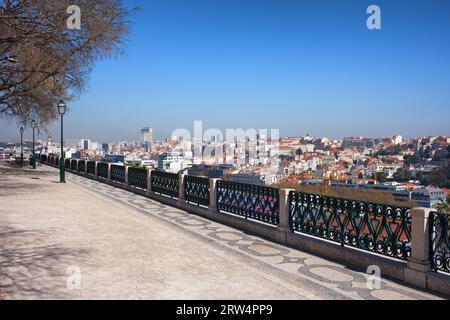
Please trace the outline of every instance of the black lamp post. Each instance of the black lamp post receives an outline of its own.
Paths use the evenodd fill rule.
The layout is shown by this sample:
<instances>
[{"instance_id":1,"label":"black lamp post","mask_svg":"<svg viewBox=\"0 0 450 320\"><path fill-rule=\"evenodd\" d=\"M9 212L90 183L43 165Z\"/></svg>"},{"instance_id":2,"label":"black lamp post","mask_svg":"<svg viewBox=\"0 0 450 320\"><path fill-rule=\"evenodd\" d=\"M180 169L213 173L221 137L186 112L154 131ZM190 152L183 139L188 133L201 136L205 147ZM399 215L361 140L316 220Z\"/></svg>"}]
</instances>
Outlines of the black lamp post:
<instances>
[{"instance_id":1,"label":"black lamp post","mask_svg":"<svg viewBox=\"0 0 450 320\"><path fill-rule=\"evenodd\" d=\"M60 183L65 183L65 158L64 153L63 134L63 117L65 113L66 109L66 104L62 101L60 101L57 107L58 107L58 113L60 114L61 118L61 147L60 166Z\"/></svg>"},{"instance_id":2,"label":"black lamp post","mask_svg":"<svg viewBox=\"0 0 450 320\"><path fill-rule=\"evenodd\" d=\"M36 165L35 148L35 130L37 126L36 121L34 120L32 120L31 125L33 137L33 142L32 157L32 161L33 169L36 169Z\"/></svg>"},{"instance_id":3,"label":"black lamp post","mask_svg":"<svg viewBox=\"0 0 450 320\"><path fill-rule=\"evenodd\" d=\"M20 128L21 140L21 161L20 163L22 167L23 165L23 138L24 128L22 127Z\"/></svg>"}]
</instances>

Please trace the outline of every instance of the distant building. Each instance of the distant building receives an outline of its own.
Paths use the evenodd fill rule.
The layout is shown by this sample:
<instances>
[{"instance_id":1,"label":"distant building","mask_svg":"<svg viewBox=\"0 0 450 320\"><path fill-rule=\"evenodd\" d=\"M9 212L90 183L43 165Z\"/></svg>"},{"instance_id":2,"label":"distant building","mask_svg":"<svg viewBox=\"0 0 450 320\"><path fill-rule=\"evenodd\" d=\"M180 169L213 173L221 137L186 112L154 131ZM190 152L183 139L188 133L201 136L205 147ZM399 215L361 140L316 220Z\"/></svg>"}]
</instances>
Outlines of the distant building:
<instances>
[{"instance_id":1,"label":"distant building","mask_svg":"<svg viewBox=\"0 0 450 320\"><path fill-rule=\"evenodd\" d=\"M289 146L280 146L277 148L272 148L270 151L270 156L277 156L275 155L284 156L291 156L293 153L293 148Z\"/></svg>"},{"instance_id":2,"label":"distant building","mask_svg":"<svg viewBox=\"0 0 450 320\"><path fill-rule=\"evenodd\" d=\"M199 165L193 165L188 171L188 175L201 176L202 176L210 178L221 178L225 173L227 171L234 168L235 167L231 164L211 165L197 164Z\"/></svg>"},{"instance_id":3,"label":"distant building","mask_svg":"<svg viewBox=\"0 0 450 320\"><path fill-rule=\"evenodd\" d=\"M157 161L155 160L142 159L140 162L141 166L145 167L149 167L153 168L157 167Z\"/></svg>"},{"instance_id":4,"label":"distant building","mask_svg":"<svg viewBox=\"0 0 450 320\"><path fill-rule=\"evenodd\" d=\"M152 128L150 127L145 127L141 129L141 147L143 147L147 153L148 152L149 152L151 148L151 146L153 139L153 135Z\"/></svg>"},{"instance_id":5,"label":"distant building","mask_svg":"<svg viewBox=\"0 0 450 320\"><path fill-rule=\"evenodd\" d=\"M392 143L398 145L403 143L403 137L400 135L396 135L392 137L391 136Z\"/></svg>"},{"instance_id":6,"label":"distant building","mask_svg":"<svg viewBox=\"0 0 450 320\"><path fill-rule=\"evenodd\" d=\"M182 163L184 159L184 157L178 152L168 152L160 155L158 157L157 162L158 160L157 167L160 171L161 170L173 172L176 172L182 169L183 169Z\"/></svg>"},{"instance_id":7,"label":"distant building","mask_svg":"<svg viewBox=\"0 0 450 320\"><path fill-rule=\"evenodd\" d=\"M445 199L447 195L445 191L441 189L437 188L427 187L416 187L411 193L411 200L416 202L422 207L428 208L432 208L437 205L440 201Z\"/></svg>"},{"instance_id":8,"label":"distant building","mask_svg":"<svg viewBox=\"0 0 450 320\"><path fill-rule=\"evenodd\" d=\"M256 185L261 185L263 184L263 180L261 176L260 175L252 174L247 174L240 173L236 174L230 174L226 175L226 180L234 182L247 184Z\"/></svg>"},{"instance_id":9,"label":"distant building","mask_svg":"<svg viewBox=\"0 0 450 320\"><path fill-rule=\"evenodd\" d=\"M107 156L103 157L101 161L103 162L110 163L124 163L125 159L124 155L105 155Z\"/></svg>"},{"instance_id":10,"label":"distant building","mask_svg":"<svg viewBox=\"0 0 450 320\"><path fill-rule=\"evenodd\" d=\"M70 158L79 159L81 158L81 154L80 151L78 151L71 153L71 154Z\"/></svg>"},{"instance_id":11,"label":"distant building","mask_svg":"<svg viewBox=\"0 0 450 320\"><path fill-rule=\"evenodd\" d=\"M103 143L101 144L102 150L106 153L108 153L109 149L109 144L107 143Z\"/></svg>"},{"instance_id":12,"label":"distant building","mask_svg":"<svg viewBox=\"0 0 450 320\"><path fill-rule=\"evenodd\" d=\"M388 178L392 178L394 174L398 171L398 169L402 168L402 163L393 163L391 164L379 162L373 162L375 163L371 163L367 166L367 170L366 170L368 175L372 175L375 173L379 172L383 172L388 175L387 176Z\"/></svg>"},{"instance_id":13,"label":"distant building","mask_svg":"<svg viewBox=\"0 0 450 320\"><path fill-rule=\"evenodd\" d=\"M375 142L373 139L358 137L345 137L343 140L343 148L352 148L356 147L373 148L375 147Z\"/></svg>"},{"instance_id":14,"label":"distant building","mask_svg":"<svg viewBox=\"0 0 450 320\"><path fill-rule=\"evenodd\" d=\"M410 192L409 192L407 187L396 182L385 182L387 183L379 184L369 184L361 185L360 187L362 188L374 190L387 192L391 194L396 200L401 201L408 201L410 198Z\"/></svg>"},{"instance_id":15,"label":"distant building","mask_svg":"<svg viewBox=\"0 0 450 320\"><path fill-rule=\"evenodd\" d=\"M79 144L79 148L85 150L89 150L93 149L91 147L91 141L88 139L80 139Z\"/></svg>"},{"instance_id":16,"label":"distant building","mask_svg":"<svg viewBox=\"0 0 450 320\"><path fill-rule=\"evenodd\" d=\"M300 145L299 149L301 149L302 153L313 152L314 152L315 149L315 145L313 144L302 144L304 145Z\"/></svg>"}]
</instances>

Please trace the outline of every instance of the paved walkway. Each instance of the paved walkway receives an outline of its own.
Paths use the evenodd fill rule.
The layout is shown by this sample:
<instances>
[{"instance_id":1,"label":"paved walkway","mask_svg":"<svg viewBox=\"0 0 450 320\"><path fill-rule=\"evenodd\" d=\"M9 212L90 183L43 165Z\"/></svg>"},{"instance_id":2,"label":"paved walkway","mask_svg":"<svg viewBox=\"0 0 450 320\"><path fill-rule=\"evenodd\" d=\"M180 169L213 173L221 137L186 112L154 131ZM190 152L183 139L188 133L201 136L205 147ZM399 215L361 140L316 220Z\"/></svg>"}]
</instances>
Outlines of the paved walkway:
<instances>
[{"instance_id":1,"label":"paved walkway","mask_svg":"<svg viewBox=\"0 0 450 320\"><path fill-rule=\"evenodd\" d=\"M49 167L40 167L36 170L12 168L0 162L0 298L13 299L184 299L436 299L436 296L383 280L381 290L367 290L365 273L351 270L343 266L303 252L278 245L137 195L68 173L66 185L59 184L57 170ZM81 275L78 290L76 274L79 270Z\"/></svg>"}]
</instances>

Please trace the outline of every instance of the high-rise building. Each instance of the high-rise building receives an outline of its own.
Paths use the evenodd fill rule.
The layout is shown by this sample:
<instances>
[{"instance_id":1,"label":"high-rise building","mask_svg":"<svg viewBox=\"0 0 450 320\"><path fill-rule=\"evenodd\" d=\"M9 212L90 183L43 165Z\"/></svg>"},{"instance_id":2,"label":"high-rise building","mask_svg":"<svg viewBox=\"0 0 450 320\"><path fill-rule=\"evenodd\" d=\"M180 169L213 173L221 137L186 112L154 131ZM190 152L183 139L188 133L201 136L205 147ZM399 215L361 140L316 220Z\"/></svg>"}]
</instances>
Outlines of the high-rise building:
<instances>
[{"instance_id":1,"label":"high-rise building","mask_svg":"<svg viewBox=\"0 0 450 320\"><path fill-rule=\"evenodd\" d=\"M91 141L88 139L80 139L79 144L79 148L85 150L91 150Z\"/></svg>"},{"instance_id":2,"label":"high-rise building","mask_svg":"<svg viewBox=\"0 0 450 320\"><path fill-rule=\"evenodd\" d=\"M152 128L150 127L145 127L141 129L141 146L144 148L146 152L149 152L150 150L153 138Z\"/></svg>"},{"instance_id":3,"label":"high-rise building","mask_svg":"<svg viewBox=\"0 0 450 320\"><path fill-rule=\"evenodd\" d=\"M109 144L107 143L102 143L102 149L106 154L109 150Z\"/></svg>"}]
</instances>

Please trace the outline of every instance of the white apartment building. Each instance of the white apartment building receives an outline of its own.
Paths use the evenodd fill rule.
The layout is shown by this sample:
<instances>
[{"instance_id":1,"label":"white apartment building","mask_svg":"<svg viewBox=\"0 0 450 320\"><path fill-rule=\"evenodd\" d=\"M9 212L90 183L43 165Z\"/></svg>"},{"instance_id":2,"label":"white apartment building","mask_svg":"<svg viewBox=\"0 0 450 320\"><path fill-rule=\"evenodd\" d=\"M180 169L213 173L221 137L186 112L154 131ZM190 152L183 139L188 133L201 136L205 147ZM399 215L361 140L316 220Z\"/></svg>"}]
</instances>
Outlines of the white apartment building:
<instances>
[{"instance_id":1,"label":"white apartment building","mask_svg":"<svg viewBox=\"0 0 450 320\"><path fill-rule=\"evenodd\" d=\"M396 135L392 137L391 136L392 143L396 144L397 145L402 144L403 142L403 137L400 135Z\"/></svg>"},{"instance_id":2,"label":"white apartment building","mask_svg":"<svg viewBox=\"0 0 450 320\"><path fill-rule=\"evenodd\" d=\"M368 174L372 174L376 172L383 172L388 175L387 176L388 178L392 178L394 174L398 171L398 169L402 168L402 164L395 164L375 163L370 163L367 168L367 172Z\"/></svg>"},{"instance_id":3,"label":"white apartment building","mask_svg":"<svg viewBox=\"0 0 450 320\"><path fill-rule=\"evenodd\" d=\"M302 144L304 145L300 145L300 147L299 147L303 153L305 153L310 152L308 153L314 152L315 148L315 145L313 144Z\"/></svg>"},{"instance_id":4,"label":"white apartment building","mask_svg":"<svg viewBox=\"0 0 450 320\"><path fill-rule=\"evenodd\" d=\"M181 153L177 152L168 152L158 156L157 163L157 168L168 172L172 172L176 173L183 169L188 168L192 166L192 161L190 160L186 160Z\"/></svg>"}]
</instances>

